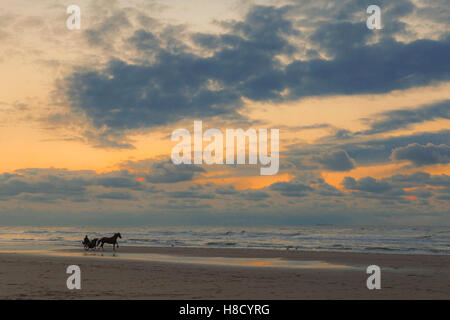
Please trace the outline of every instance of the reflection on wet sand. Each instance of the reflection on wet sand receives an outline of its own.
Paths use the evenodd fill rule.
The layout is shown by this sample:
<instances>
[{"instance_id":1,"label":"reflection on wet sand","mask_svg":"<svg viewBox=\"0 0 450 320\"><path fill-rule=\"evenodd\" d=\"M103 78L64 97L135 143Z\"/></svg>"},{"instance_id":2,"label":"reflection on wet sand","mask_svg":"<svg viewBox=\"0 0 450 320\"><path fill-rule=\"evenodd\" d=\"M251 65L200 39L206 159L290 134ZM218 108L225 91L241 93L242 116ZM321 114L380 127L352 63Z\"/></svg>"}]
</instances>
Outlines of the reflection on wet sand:
<instances>
[{"instance_id":1,"label":"reflection on wet sand","mask_svg":"<svg viewBox=\"0 0 450 320\"><path fill-rule=\"evenodd\" d=\"M104 259L114 259L140 261L171 263L178 263L237 267L281 268L314 269L353 269L353 267L346 265L336 264L320 261L307 261L291 260L280 258L263 258L219 257L205 257L185 256L164 254L148 253L126 253L110 251L80 251L58 250L21 250L19 253L51 256L66 257L78 257Z\"/></svg>"}]
</instances>

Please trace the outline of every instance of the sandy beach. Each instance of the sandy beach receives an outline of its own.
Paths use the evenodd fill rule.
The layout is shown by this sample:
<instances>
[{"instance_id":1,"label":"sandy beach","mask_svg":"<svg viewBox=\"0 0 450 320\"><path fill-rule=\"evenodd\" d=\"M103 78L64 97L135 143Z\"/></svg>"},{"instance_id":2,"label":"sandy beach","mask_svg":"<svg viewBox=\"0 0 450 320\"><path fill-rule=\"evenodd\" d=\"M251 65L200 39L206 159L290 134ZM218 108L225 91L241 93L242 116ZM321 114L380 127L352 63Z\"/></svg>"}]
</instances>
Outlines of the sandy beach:
<instances>
[{"instance_id":1,"label":"sandy beach","mask_svg":"<svg viewBox=\"0 0 450 320\"><path fill-rule=\"evenodd\" d=\"M111 248L100 251L85 253L82 249L72 248L42 252L0 252L0 299L6 299L450 299L450 255L419 255L397 254L290 251L285 250L158 247L129 247L121 246L114 256ZM366 286L366 267L374 264L381 267L381 290L368 290ZM81 290L68 290L66 286L66 267L75 264L81 268Z\"/></svg>"}]
</instances>

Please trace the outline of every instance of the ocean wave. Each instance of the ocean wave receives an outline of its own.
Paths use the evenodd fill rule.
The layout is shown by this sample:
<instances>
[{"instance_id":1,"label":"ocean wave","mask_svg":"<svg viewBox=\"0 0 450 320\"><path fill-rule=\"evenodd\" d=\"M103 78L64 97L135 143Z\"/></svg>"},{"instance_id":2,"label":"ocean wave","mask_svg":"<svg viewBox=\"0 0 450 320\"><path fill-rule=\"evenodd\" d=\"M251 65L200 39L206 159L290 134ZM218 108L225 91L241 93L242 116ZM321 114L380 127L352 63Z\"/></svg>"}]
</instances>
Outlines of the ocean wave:
<instances>
[{"instance_id":1,"label":"ocean wave","mask_svg":"<svg viewBox=\"0 0 450 320\"><path fill-rule=\"evenodd\" d=\"M428 239L433 238L433 235L425 235L421 236L413 237L415 239Z\"/></svg>"},{"instance_id":2,"label":"ocean wave","mask_svg":"<svg viewBox=\"0 0 450 320\"><path fill-rule=\"evenodd\" d=\"M145 239L137 238L139 239L131 238L127 240L130 240L128 241L144 242L160 242L160 240L156 239Z\"/></svg>"},{"instance_id":3,"label":"ocean wave","mask_svg":"<svg viewBox=\"0 0 450 320\"><path fill-rule=\"evenodd\" d=\"M123 237L119 242L127 245L152 246L216 247L249 248L263 248L279 250L286 250L287 247L302 250L316 250L365 252L372 251L403 253L449 254L450 246L447 235L450 231L446 228L419 228L415 231L411 228L365 227L330 227L297 226L293 227L252 227L245 230L238 227L191 227L184 229L180 228L132 227L119 227ZM78 245L86 233L90 239L112 234L111 229L107 229L91 227L87 231L86 227L55 228L49 227L40 228L36 227L0 227L0 242L5 243L17 243L28 242L33 244L40 243L46 244L51 243L73 245Z\"/></svg>"},{"instance_id":4,"label":"ocean wave","mask_svg":"<svg viewBox=\"0 0 450 320\"><path fill-rule=\"evenodd\" d=\"M209 246L234 246L238 243L234 242L207 242L206 245Z\"/></svg>"},{"instance_id":5,"label":"ocean wave","mask_svg":"<svg viewBox=\"0 0 450 320\"><path fill-rule=\"evenodd\" d=\"M387 247L381 247L375 246L377 247L366 247L363 249L368 250L373 250L390 251L397 251L398 249Z\"/></svg>"},{"instance_id":6,"label":"ocean wave","mask_svg":"<svg viewBox=\"0 0 450 320\"><path fill-rule=\"evenodd\" d=\"M50 232L46 230L44 231L39 231L32 230L28 231L21 232L24 234L43 234L48 233Z\"/></svg>"}]
</instances>

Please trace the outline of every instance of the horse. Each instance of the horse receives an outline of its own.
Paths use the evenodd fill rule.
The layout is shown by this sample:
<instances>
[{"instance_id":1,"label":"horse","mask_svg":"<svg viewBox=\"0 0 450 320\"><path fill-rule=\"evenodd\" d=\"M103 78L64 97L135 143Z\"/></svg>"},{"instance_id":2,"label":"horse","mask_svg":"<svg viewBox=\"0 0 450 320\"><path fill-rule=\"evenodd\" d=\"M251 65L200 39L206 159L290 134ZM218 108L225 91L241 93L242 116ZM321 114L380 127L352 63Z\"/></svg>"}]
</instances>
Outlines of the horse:
<instances>
[{"instance_id":1,"label":"horse","mask_svg":"<svg viewBox=\"0 0 450 320\"><path fill-rule=\"evenodd\" d=\"M115 252L115 246L119 247L117 240L117 238L122 238L120 233L116 233L111 237L104 237L99 240L97 246L101 246L102 250L103 250L104 243L113 244L113 249Z\"/></svg>"}]
</instances>

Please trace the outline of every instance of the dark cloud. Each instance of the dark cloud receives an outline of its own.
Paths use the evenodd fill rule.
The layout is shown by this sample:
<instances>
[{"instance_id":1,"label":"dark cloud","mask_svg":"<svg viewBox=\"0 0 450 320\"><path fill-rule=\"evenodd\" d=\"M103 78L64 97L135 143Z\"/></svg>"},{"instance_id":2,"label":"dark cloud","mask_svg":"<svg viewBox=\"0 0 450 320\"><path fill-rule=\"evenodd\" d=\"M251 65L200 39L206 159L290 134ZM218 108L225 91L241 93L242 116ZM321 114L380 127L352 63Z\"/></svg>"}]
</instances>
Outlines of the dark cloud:
<instances>
[{"instance_id":1,"label":"dark cloud","mask_svg":"<svg viewBox=\"0 0 450 320\"><path fill-rule=\"evenodd\" d=\"M4 182L12 178L16 178L21 176L18 174L13 174L5 172L5 173L0 174L0 182Z\"/></svg>"},{"instance_id":2,"label":"dark cloud","mask_svg":"<svg viewBox=\"0 0 450 320\"><path fill-rule=\"evenodd\" d=\"M207 58L190 53L184 50L173 51L161 46L161 42L171 42L144 30L137 30L128 41L138 50L151 50L156 59L154 63L131 64L118 60L113 60L102 70L82 70L74 73L61 84L61 88L73 108L81 110L92 120L95 127L105 127L121 130L143 128L167 124L188 117L208 117L222 115L237 117L236 110L242 106L241 96L263 100L261 94L269 97L281 90L280 82L274 76L277 71L275 67L274 55L290 50L288 43L282 36L295 33L290 21L282 18L288 8L278 9L271 7L255 7L247 16L246 22L236 23L231 30L237 34L231 48L225 48L215 53L213 57ZM194 36L198 43L206 45L211 37ZM260 92L261 86L267 86L266 90ZM215 39L221 41L226 38ZM242 89L248 93L241 93Z\"/></svg>"},{"instance_id":3,"label":"dark cloud","mask_svg":"<svg viewBox=\"0 0 450 320\"><path fill-rule=\"evenodd\" d=\"M400 147L393 150L392 155L393 160L406 160L411 161L413 165L417 166L421 166L439 164L445 164L450 163L450 146L444 144L438 145L434 145L430 143L425 145L421 145L417 143L413 143L408 145L404 147Z\"/></svg>"},{"instance_id":4,"label":"dark cloud","mask_svg":"<svg viewBox=\"0 0 450 320\"><path fill-rule=\"evenodd\" d=\"M201 74L201 65L196 57L187 54L175 56L167 52L163 52L158 55L159 64L151 66L141 66L131 65L118 60L111 61L106 69L101 72L90 71L75 73L67 80L66 92L73 107L82 109L93 122L95 127L106 126L110 128L122 130L144 128L162 125L182 119L187 116L192 117L207 117L233 113L241 104L239 96L231 90L208 90L208 78Z\"/></svg>"},{"instance_id":5,"label":"dark cloud","mask_svg":"<svg viewBox=\"0 0 450 320\"><path fill-rule=\"evenodd\" d=\"M174 183L193 180L197 175L206 172L206 170L200 166L196 165L190 165L184 164L176 165L169 159L162 159L149 159L137 161L129 161L121 164L120 166L123 170L132 172L140 177L144 178L148 182L157 184L160 183Z\"/></svg>"},{"instance_id":6,"label":"dark cloud","mask_svg":"<svg viewBox=\"0 0 450 320\"><path fill-rule=\"evenodd\" d=\"M86 38L89 45L96 47L100 47L111 51L114 47L111 40L116 34L120 34L123 30L132 26L130 21L125 10L115 10L110 12L110 15L105 17L95 24L86 29L84 34Z\"/></svg>"},{"instance_id":7,"label":"dark cloud","mask_svg":"<svg viewBox=\"0 0 450 320\"><path fill-rule=\"evenodd\" d=\"M346 151L352 159L354 159L358 165L380 163L385 163L390 161L390 157L394 149L416 143L422 144L422 145L430 143L437 145L446 144L450 139L450 130L443 130L441 131L426 133L418 133L407 135L384 138L349 143L340 145L339 147Z\"/></svg>"},{"instance_id":8,"label":"dark cloud","mask_svg":"<svg viewBox=\"0 0 450 320\"><path fill-rule=\"evenodd\" d=\"M354 198L360 197L402 201L404 201L409 197L425 199L432 198L440 199L450 192L450 176L444 174L440 175L433 175L423 172L418 172L411 174L395 175L387 178L377 179L370 177L365 177L360 179L356 179L351 177L345 177L342 184L345 189L355 191L350 194Z\"/></svg>"},{"instance_id":9,"label":"dark cloud","mask_svg":"<svg viewBox=\"0 0 450 320\"><path fill-rule=\"evenodd\" d=\"M450 3L446 0L434 0L432 1L426 1L426 5L423 5L425 1L422 1L422 5L416 8L416 14L418 18L438 23L440 24L443 30L449 30L450 24L448 17L450 16Z\"/></svg>"},{"instance_id":10,"label":"dark cloud","mask_svg":"<svg viewBox=\"0 0 450 320\"><path fill-rule=\"evenodd\" d=\"M149 198L157 192L162 197L205 199L214 198L215 194L208 191L211 186L196 185L190 186L188 190L172 191L167 192L157 189L147 182L156 183L171 183L192 180L196 172L205 172L201 167L184 165L176 166L165 160L148 160L140 162L128 163L128 170L115 171L98 174L93 171L71 171L63 169L43 169L33 168L18 170L13 173L4 173L0 175L0 201L7 201L11 199L18 199L25 202L55 203L60 200L75 202L89 202L97 199L114 200L134 200L145 194Z\"/></svg>"},{"instance_id":11,"label":"dark cloud","mask_svg":"<svg viewBox=\"0 0 450 320\"><path fill-rule=\"evenodd\" d=\"M440 200L449 201L450 199L450 194L445 194L443 195L437 196L436 199Z\"/></svg>"},{"instance_id":12,"label":"dark cloud","mask_svg":"<svg viewBox=\"0 0 450 320\"><path fill-rule=\"evenodd\" d=\"M367 177L356 180L351 177L345 177L342 183L345 189L350 190L360 191L372 193L376 193L380 194L383 193L392 192L392 185L385 181L380 181L371 177Z\"/></svg>"},{"instance_id":13,"label":"dark cloud","mask_svg":"<svg viewBox=\"0 0 450 320\"><path fill-rule=\"evenodd\" d=\"M27 202L41 203L50 204L57 204L59 199L58 197L54 195L42 194L34 194L24 193L19 195L16 199L20 201ZM82 199L80 198L72 198L71 201L77 201L74 199ZM1 196L0 198L0 202L2 200Z\"/></svg>"},{"instance_id":14,"label":"dark cloud","mask_svg":"<svg viewBox=\"0 0 450 320\"><path fill-rule=\"evenodd\" d=\"M137 181L135 176L131 176L127 173L126 172L122 172L122 176L110 176L106 175L102 177L100 177L96 180L96 184L102 186L106 188L127 188L131 189L138 190L142 189L143 184L138 181Z\"/></svg>"},{"instance_id":15,"label":"dark cloud","mask_svg":"<svg viewBox=\"0 0 450 320\"><path fill-rule=\"evenodd\" d=\"M6 199L12 197L26 193L29 194L41 194L54 195L60 198L69 198L73 196L78 196L83 195L86 191L86 187L91 184L86 180L82 178L62 178L58 176L48 175L38 179L27 179L27 177L13 178L0 183L0 198Z\"/></svg>"},{"instance_id":16,"label":"dark cloud","mask_svg":"<svg viewBox=\"0 0 450 320\"><path fill-rule=\"evenodd\" d=\"M130 193L126 192L107 192L109 193L104 193L97 195L97 198L103 199L116 200L133 200L134 198Z\"/></svg>"},{"instance_id":17,"label":"dark cloud","mask_svg":"<svg viewBox=\"0 0 450 320\"><path fill-rule=\"evenodd\" d=\"M271 185L270 185L269 189L271 190L280 192L281 195L289 197L299 197L304 196L309 192L313 190L312 188L306 185L296 182L278 182Z\"/></svg>"},{"instance_id":18,"label":"dark cloud","mask_svg":"<svg viewBox=\"0 0 450 320\"><path fill-rule=\"evenodd\" d=\"M148 54L152 54L160 50L161 44L161 40L153 34L144 30L140 29L142 30L137 30L129 40L130 43L140 51L148 52Z\"/></svg>"},{"instance_id":19,"label":"dark cloud","mask_svg":"<svg viewBox=\"0 0 450 320\"><path fill-rule=\"evenodd\" d=\"M313 157L313 159L322 165L325 170L334 171L348 171L354 168L355 166L354 162L347 153L346 151L342 150L336 150L325 153L318 156Z\"/></svg>"},{"instance_id":20,"label":"dark cloud","mask_svg":"<svg viewBox=\"0 0 450 320\"><path fill-rule=\"evenodd\" d=\"M353 138L353 134L351 131L344 129L337 129L335 133L334 133L332 138L339 140L342 140L349 139ZM327 139L327 138L328 137L324 138Z\"/></svg>"},{"instance_id":21,"label":"dark cloud","mask_svg":"<svg viewBox=\"0 0 450 320\"><path fill-rule=\"evenodd\" d=\"M175 191L173 192L168 192L167 195L172 198L176 198L183 199L181 198L200 199L212 199L216 196L212 193L208 193L193 191Z\"/></svg>"},{"instance_id":22,"label":"dark cloud","mask_svg":"<svg viewBox=\"0 0 450 320\"><path fill-rule=\"evenodd\" d=\"M407 175L395 175L390 178L390 181L395 184L404 187L402 188L421 187L425 186L442 187L450 187L450 176L445 174L439 175L431 175L425 172L417 172Z\"/></svg>"},{"instance_id":23,"label":"dark cloud","mask_svg":"<svg viewBox=\"0 0 450 320\"><path fill-rule=\"evenodd\" d=\"M178 165L173 164L170 160L167 162L163 162L155 163L150 172L145 175L146 181L153 183L174 183L184 181L188 181L193 180L196 173L202 173L206 170L198 166L182 164Z\"/></svg>"},{"instance_id":24,"label":"dark cloud","mask_svg":"<svg viewBox=\"0 0 450 320\"><path fill-rule=\"evenodd\" d=\"M369 31L365 25L361 24L356 24L348 22L330 22L321 24L312 35L310 39L313 43L317 43L320 47L326 51L329 56L342 56L347 52L351 52L361 46L364 45L368 38L372 36L373 32Z\"/></svg>"},{"instance_id":25,"label":"dark cloud","mask_svg":"<svg viewBox=\"0 0 450 320\"><path fill-rule=\"evenodd\" d=\"M406 44L392 40L386 40L370 45L361 45L356 48L338 54L335 59L329 60L295 61L286 68L286 85L291 91L291 99L309 96L316 96L338 94L382 93L426 85L433 81L448 81L450 77L450 64L444 56L450 54L450 41L418 40ZM344 33L338 37L347 37ZM424 62L417 65L417 61Z\"/></svg>"},{"instance_id":26,"label":"dark cloud","mask_svg":"<svg viewBox=\"0 0 450 320\"><path fill-rule=\"evenodd\" d=\"M266 193L268 192L260 191L248 191L241 193L241 197L246 200L255 201L261 201L266 199L270 197L270 194Z\"/></svg>"},{"instance_id":27,"label":"dark cloud","mask_svg":"<svg viewBox=\"0 0 450 320\"><path fill-rule=\"evenodd\" d=\"M232 186L218 186L220 187L216 187L215 192L217 195L221 195L225 196L238 194L239 192Z\"/></svg>"},{"instance_id":28,"label":"dark cloud","mask_svg":"<svg viewBox=\"0 0 450 320\"><path fill-rule=\"evenodd\" d=\"M333 186L332 186L325 182L324 178L320 178L316 180L318 181L312 181L312 183L316 184L314 190L314 192L320 195L328 197L333 196L339 196L337 197L343 196L343 193L338 189Z\"/></svg>"},{"instance_id":29,"label":"dark cloud","mask_svg":"<svg viewBox=\"0 0 450 320\"><path fill-rule=\"evenodd\" d=\"M135 148L127 139L122 132L117 132L109 128L105 129L106 128L101 128L98 130L86 130L82 133L85 139L96 148L115 149L133 149Z\"/></svg>"},{"instance_id":30,"label":"dark cloud","mask_svg":"<svg viewBox=\"0 0 450 320\"><path fill-rule=\"evenodd\" d=\"M0 176L0 200L7 200L17 197L25 201L47 202L50 203L59 200L66 200L74 202L81 202L90 201L92 188L121 189L140 191L149 190L132 175L125 171L112 172L103 174L97 174L92 171L72 171L61 169L23 169L17 171L13 174L5 173ZM124 200L126 191L112 191L109 193L103 193L96 196L105 199L114 197L118 200L121 195Z\"/></svg>"},{"instance_id":31,"label":"dark cloud","mask_svg":"<svg viewBox=\"0 0 450 320\"><path fill-rule=\"evenodd\" d=\"M408 128L414 124L437 119L450 119L450 100L446 100L441 102L424 106L414 109L406 109L388 111L376 116L377 119L371 122L370 129L362 132L364 134L371 134L387 132L400 129Z\"/></svg>"},{"instance_id":32,"label":"dark cloud","mask_svg":"<svg viewBox=\"0 0 450 320\"><path fill-rule=\"evenodd\" d=\"M320 163L316 160L323 155L323 150L332 148L344 150L357 166L372 165L387 163L392 162L392 150L416 143L423 145L431 144L436 145L447 144L450 139L450 130L444 130L435 132L423 132L407 135L382 138L361 139L354 142L350 142L331 140L310 145L300 144L296 144L288 145L284 154L284 162L294 164L298 170L318 170Z\"/></svg>"},{"instance_id":33,"label":"dark cloud","mask_svg":"<svg viewBox=\"0 0 450 320\"><path fill-rule=\"evenodd\" d=\"M383 30L387 35L377 42L367 44L367 39L375 34L366 28L365 21L357 23L347 21L319 22L313 25L314 31L310 37L310 41L331 54L331 59L294 60L283 66L276 57L280 55L291 57L299 50L287 38L300 38L301 33L295 23L295 13L302 5L278 7L268 6L253 6L242 21L223 23L227 30L225 34L191 34L191 40L203 51L211 51L210 55L204 56L197 53L179 39L171 39L174 32L155 33L145 30L138 30L126 41L138 52L147 55L148 60L140 60L132 63L113 58L106 66L95 69L80 68L59 84L59 89L73 110L83 112L91 120L94 127L123 132L132 129L148 128L163 125L187 118L219 116L237 118L244 97L258 101L279 101L304 97L340 94L382 93L450 80L450 39L434 40L421 39L405 43L396 41L390 36L395 31ZM412 9L409 1L402 1L397 5L386 3L392 9L387 18L390 23L410 13ZM350 8L361 10L361 6L352 1ZM173 42L179 43L174 47L167 44ZM401 29L398 25L395 32Z\"/></svg>"}]
</instances>

